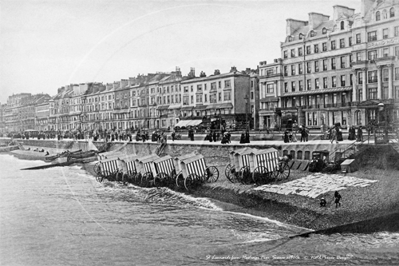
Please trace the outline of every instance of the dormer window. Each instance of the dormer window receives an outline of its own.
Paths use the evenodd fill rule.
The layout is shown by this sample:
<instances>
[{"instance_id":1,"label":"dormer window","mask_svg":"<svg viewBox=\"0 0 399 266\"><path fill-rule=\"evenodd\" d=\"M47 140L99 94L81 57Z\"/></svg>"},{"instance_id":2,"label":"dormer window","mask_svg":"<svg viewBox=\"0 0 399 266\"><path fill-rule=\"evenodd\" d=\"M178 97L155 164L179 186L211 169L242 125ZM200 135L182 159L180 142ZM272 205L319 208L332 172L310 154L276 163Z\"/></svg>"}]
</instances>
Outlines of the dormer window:
<instances>
[{"instance_id":1,"label":"dormer window","mask_svg":"<svg viewBox=\"0 0 399 266\"><path fill-rule=\"evenodd\" d=\"M322 34L325 35L323 34L327 34L327 29L325 28L322 29Z\"/></svg>"},{"instance_id":2,"label":"dormer window","mask_svg":"<svg viewBox=\"0 0 399 266\"><path fill-rule=\"evenodd\" d=\"M375 17L376 21L380 21L380 13L378 10L375 15Z\"/></svg>"},{"instance_id":3,"label":"dormer window","mask_svg":"<svg viewBox=\"0 0 399 266\"><path fill-rule=\"evenodd\" d=\"M340 25L340 29L343 30L345 29L345 25L344 21L341 21Z\"/></svg>"},{"instance_id":4,"label":"dormer window","mask_svg":"<svg viewBox=\"0 0 399 266\"><path fill-rule=\"evenodd\" d=\"M292 36L288 36L288 42L292 42L293 41L293 37Z\"/></svg>"},{"instance_id":5,"label":"dormer window","mask_svg":"<svg viewBox=\"0 0 399 266\"><path fill-rule=\"evenodd\" d=\"M390 10L390 18L395 17L395 9L392 7Z\"/></svg>"},{"instance_id":6,"label":"dormer window","mask_svg":"<svg viewBox=\"0 0 399 266\"><path fill-rule=\"evenodd\" d=\"M302 40L304 35L302 33L300 34L299 35L299 39Z\"/></svg>"},{"instance_id":7,"label":"dormer window","mask_svg":"<svg viewBox=\"0 0 399 266\"><path fill-rule=\"evenodd\" d=\"M311 31L310 33L310 37L315 37L316 36L316 32L315 31Z\"/></svg>"},{"instance_id":8,"label":"dormer window","mask_svg":"<svg viewBox=\"0 0 399 266\"><path fill-rule=\"evenodd\" d=\"M388 11L384 10L383 9L382 14L383 19L387 19L387 12Z\"/></svg>"}]
</instances>

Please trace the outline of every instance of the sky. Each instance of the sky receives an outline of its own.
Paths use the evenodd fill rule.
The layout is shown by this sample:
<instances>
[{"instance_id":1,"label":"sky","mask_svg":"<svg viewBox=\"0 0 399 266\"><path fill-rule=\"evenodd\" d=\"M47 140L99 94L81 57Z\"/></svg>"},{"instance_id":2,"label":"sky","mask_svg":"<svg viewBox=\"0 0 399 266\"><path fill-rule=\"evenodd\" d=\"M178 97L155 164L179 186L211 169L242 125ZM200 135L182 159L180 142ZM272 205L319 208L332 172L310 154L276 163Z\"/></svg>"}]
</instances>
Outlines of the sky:
<instances>
[{"instance_id":1,"label":"sky","mask_svg":"<svg viewBox=\"0 0 399 266\"><path fill-rule=\"evenodd\" d=\"M248 68L256 69L260 61L270 61L281 57L280 42L284 41L286 29L286 18L308 20L308 13L317 12L332 16L334 4L356 8L356 13L360 12L360 0L335 1L331 0L262 0L237 1L185 0L180 1L122 0L0 0L0 103L5 103L10 95L23 92L56 94L58 88L70 84L89 82L97 82L110 83L142 74L158 72L172 72L179 66L184 76L194 66L196 75L203 71L209 76L218 68L224 74L234 65L239 71Z\"/></svg>"}]
</instances>

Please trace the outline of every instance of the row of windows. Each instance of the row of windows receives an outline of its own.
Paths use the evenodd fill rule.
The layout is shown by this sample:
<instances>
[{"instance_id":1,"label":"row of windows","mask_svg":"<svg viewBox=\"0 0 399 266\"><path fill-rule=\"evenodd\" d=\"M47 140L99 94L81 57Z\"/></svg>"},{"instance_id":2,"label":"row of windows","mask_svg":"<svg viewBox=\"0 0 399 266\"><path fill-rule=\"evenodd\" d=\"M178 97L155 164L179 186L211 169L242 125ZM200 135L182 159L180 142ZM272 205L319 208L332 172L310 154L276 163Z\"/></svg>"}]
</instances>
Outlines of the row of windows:
<instances>
[{"instance_id":1,"label":"row of windows","mask_svg":"<svg viewBox=\"0 0 399 266\"><path fill-rule=\"evenodd\" d=\"M309 34L310 37L316 37L317 35L316 31L312 30L311 30ZM340 25L340 29L343 30L345 29L345 21L342 21L338 24ZM323 26L321 34L323 35L327 34L328 30L325 26L324 28ZM301 32L298 36L299 41L300 40L303 40L305 37L306 36L302 33ZM292 36L288 36L288 42L290 42L294 41L294 37Z\"/></svg>"},{"instance_id":2,"label":"row of windows","mask_svg":"<svg viewBox=\"0 0 399 266\"><path fill-rule=\"evenodd\" d=\"M388 18L388 14L387 10L384 9L383 11L377 11L375 14L375 19L376 21L380 21L381 19L381 15L383 20ZM395 17L395 10L393 7L389 9L389 18L391 18Z\"/></svg>"},{"instance_id":3,"label":"row of windows","mask_svg":"<svg viewBox=\"0 0 399 266\"><path fill-rule=\"evenodd\" d=\"M324 42L320 44L308 45L305 48L305 54L308 55L314 53L324 52L328 51L328 42ZM304 54L303 47L299 47L296 49L290 49L290 57L293 58L297 56L303 56ZM368 33L367 38L368 41L374 41L378 40L377 35L377 31L373 31ZM383 28L382 31L382 39L386 39L390 38L389 28ZM337 40L331 40L330 43L330 50L337 50ZM344 37L339 40L339 48L346 48L346 41ZM362 41L361 37L361 33L357 33L355 36L355 40L356 44L360 44ZM394 29L393 37L399 37L399 26L395 26ZM288 58L288 50L283 50L283 58L286 59ZM352 47L352 37L348 37L348 47Z\"/></svg>"},{"instance_id":4,"label":"row of windows","mask_svg":"<svg viewBox=\"0 0 399 266\"><path fill-rule=\"evenodd\" d=\"M195 98L195 103L194 100L194 96L184 96L183 99L183 105L187 105L197 103L208 103L208 96L207 94L201 95L203 94L197 94ZM222 93L220 92L216 94L217 93L213 93L209 95L209 103L215 103L225 101L230 101L231 99L231 93L225 91L223 94L223 101L222 98Z\"/></svg>"},{"instance_id":5,"label":"row of windows","mask_svg":"<svg viewBox=\"0 0 399 266\"><path fill-rule=\"evenodd\" d=\"M333 107L345 106L352 101L351 93L341 92L343 93L329 93L314 95L287 97L282 100L282 106L283 108L300 106L305 107L316 107L320 108Z\"/></svg>"},{"instance_id":6,"label":"row of windows","mask_svg":"<svg viewBox=\"0 0 399 266\"><path fill-rule=\"evenodd\" d=\"M328 77L309 79L306 80L306 87L304 87L303 80L294 81L290 82L285 82L284 85L284 92L289 92L289 84L290 86L290 92L309 90L316 89L320 89L321 85L323 89L330 88L334 88L338 86L337 80L338 82L337 76L332 76L330 80L330 83ZM353 84L352 81L352 74L350 74L350 77L348 82L347 77L348 76L344 75L339 76L339 85L342 87L346 86L350 86Z\"/></svg>"},{"instance_id":7,"label":"row of windows","mask_svg":"<svg viewBox=\"0 0 399 266\"><path fill-rule=\"evenodd\" d=\"M324 71L337 69L336 58L331 58L329 59L325 59L321 60L321 65L319 60L315 61L309 61L305 63L306 67L306 73L310 73L315 72L319 72L320 70ZM299 64L294 64L290 66L291 71L290 73L292 77L298 73L299 75L304 73L303 64L304 63L297 63ZM348 68L346 67L351 67L350 64L352 61L352 55L349 55L349 59L347 60L348 56L343 56L339 57L339 65L341 69ZM284 76L288 76L288 72L289 66L284 66ZM330 65L330 69L328 66ZM330 60L330 64L329 63Z\"/></svg>"},{"instance_id":8,"label":"row of windows","mask_svg":"<svg viewBox=\"0 0 399 266\"><path fill-rule=\"evenodd\" d=\"M211 91L214 90L223 88L222 87L222 81L218 81L220 82L213 82L209 85L211 85ZM196 92L200 92L207 91L207 84L197 84L196 87ZM190 91L189 90L192 92L194 92L194 85L190 85L192 86L184 86L184 90L182 90L186 93ZM229 89L227 88L231 88L231 80L225 80L224 83L224 88Z\"/></svg>"}]
</instances>

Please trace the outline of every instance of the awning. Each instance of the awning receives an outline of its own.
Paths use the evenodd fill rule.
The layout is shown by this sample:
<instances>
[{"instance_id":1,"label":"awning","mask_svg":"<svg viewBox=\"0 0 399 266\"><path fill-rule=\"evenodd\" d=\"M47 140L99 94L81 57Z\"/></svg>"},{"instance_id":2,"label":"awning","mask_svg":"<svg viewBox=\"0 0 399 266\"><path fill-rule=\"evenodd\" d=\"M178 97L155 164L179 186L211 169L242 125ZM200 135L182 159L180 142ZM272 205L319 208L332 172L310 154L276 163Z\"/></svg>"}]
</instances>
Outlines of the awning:
<instances>
[{"instance_id":1,"label":"awning","mask_svg":"<svg viewBox=\"0 0 399 266\"><path fill-rule=\"evenodd\" d=\"M196 126L202 123L202 120L189 120L189 123L185 126Z\"/></svg>"},{"instance_id":2,"label":"awning","mask_svg":"<svg viewBox=\"0 0 399 266\"><path fill-rule=\"evenodd\" d=\"M198 105L194 107L196 108L194 109L199 110L204 110L208 107L205 105Z\"/></svg>"},{"instance_id":3,"label":"awning","mask_svg":"<svg viewBox=\"0 0 399 266\"><path fill-rule=\"evenodd\" d=\"M176 127L184 127L192 120L182 120L178 122L175 126Z\"/></svg>"},{"instance_id":4,"label":"awning","mask_svg":"<svg viewBox=\"0 0 399 266\"><path fill-rule=\"evenodd\" d=\"M162 106L158 106L157 109L160 110L167 110L169 107L169 105L160 105Z\"/></svg>"},{"instance_id":5,"label":"awning","mask_svg":"<svg viewBox=\"0 0 399 266\"><path fill-rule=\"evenodd\" d=\"M185 110L191 110L195 107L191 106L184 106L180 109Z\"/></svg>"},{"instance_id":6,"label":"awning","mask_svg":"<svg viewBox=\"0 0 399 266\"><path fill-rule=\"evenodd\" d=\"M169 110L173 109L177 109L181 108L181 105L179 104L173 104L168 107Z\"/></svg>"},{"instance_id":7,"label":"awning","mask_svg":"<svg viewBox=\"0 0 399 266\"><path fill-rule=\"evenodd\" d=\"M233 108L233 105L230 103L225 103L221 104L214 104L206 106L207 111L208 110L213 109L229 109Z\"/></svg>"},{"instance_id":8,"label":"awning","mask_svg":"<svg viewBox=\"0 0 399 266\"><path fill-rule=\"evenodd\" d=\"M265 97L261 99L260 98L260 102L277 102L278 100L278 98L273 96L267 96L269 97Z\"/></svg>"}]
</instances>

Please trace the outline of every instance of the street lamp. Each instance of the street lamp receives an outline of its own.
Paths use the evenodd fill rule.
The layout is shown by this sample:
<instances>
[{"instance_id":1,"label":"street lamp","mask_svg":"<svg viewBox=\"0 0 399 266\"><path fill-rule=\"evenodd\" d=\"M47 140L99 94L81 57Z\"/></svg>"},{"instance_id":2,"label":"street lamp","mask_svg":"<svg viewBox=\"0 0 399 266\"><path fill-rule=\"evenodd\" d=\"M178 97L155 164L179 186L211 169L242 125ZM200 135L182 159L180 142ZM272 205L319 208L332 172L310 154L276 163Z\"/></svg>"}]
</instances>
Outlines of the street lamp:
<instances>
[{"instance_id":1,"label":"street lamp","mask_svg":"<svg viewBox=\"0 0 399 266\"><path fill-rule=\"evenodd\" d=\"M246 121L245 119L246 124L246 128L247 130L249 129L248 120L248 100L249 98L247 94L246 94L244 98L245 100L245 111L246 119L245 117Z\"/></svg>"},{"instance_id":2,"label":"street lamp","mask_svg":"<svg viewBox=\"0 0 399 266\"><path fill-rule=\"evenodd\" d=\"M389 140L388 139L388 123L387 119L386 110L384 103L380 102L378 105L379 112L383 112L384 118L384 133L385 141Z\"/></svg>"}]
</instances>

